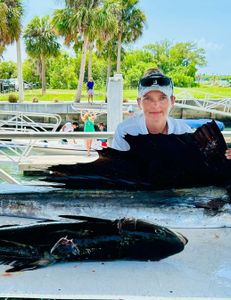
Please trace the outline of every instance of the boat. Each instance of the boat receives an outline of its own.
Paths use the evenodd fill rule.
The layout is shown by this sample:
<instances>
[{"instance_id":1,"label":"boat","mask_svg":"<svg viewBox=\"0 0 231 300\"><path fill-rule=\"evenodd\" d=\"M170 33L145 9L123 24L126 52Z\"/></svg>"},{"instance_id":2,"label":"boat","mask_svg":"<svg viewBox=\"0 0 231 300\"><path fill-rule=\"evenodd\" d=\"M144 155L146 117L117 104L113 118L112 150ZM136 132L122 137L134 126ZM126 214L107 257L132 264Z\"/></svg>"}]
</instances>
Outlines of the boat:
<instances>
[{"instance_id":1,"label":"boat","mask_svg":"<svg viewBox=\"0 0 231 300\"><path fill-rule=\"evenodd\" d=\"M211 122L211 119L177 119L181 122L184 122L185 123L193 129L196 129L209 122ZM223 131L225 127L224 123L220 121L215 120L216 123L221 131Z\"/></svg>"},{"instance_id":2,"label":"boat","mask_svg":"<svg viewBox=\"0 0 231 300\"><path fill-rule=\"evenodd\" d=\"M61 139L63 140L49 140L37 141L33 144L32 149L37 152L46 154L55 155L87 155L86 147L84 141L85 140L80 139L76 141L69 141L65 140ZM96 142L93 142L91 153L93 153L97 150L101 149L100 144L98 141L94 141Z\"/></svg>"}]
</instances>

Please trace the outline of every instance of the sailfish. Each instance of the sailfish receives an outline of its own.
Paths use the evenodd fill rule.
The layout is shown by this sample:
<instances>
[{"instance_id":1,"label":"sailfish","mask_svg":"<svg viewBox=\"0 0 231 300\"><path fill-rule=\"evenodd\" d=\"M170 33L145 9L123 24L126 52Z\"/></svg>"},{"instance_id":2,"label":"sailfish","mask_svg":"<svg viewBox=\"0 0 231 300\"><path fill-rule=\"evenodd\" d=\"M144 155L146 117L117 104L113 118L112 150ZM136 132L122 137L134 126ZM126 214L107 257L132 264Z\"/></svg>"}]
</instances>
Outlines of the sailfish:
<instances>
[{"instance_id":1,"label":"sailfish","mask_svg":"<svg viewBox=\"0 0 231 300\"><path fill-rule=\"evenodd\" d=\"M130 151L121 151L110 148L106 148L98 151L99 157L96 161L71 165L60 164L49 167L47 176L43 180L56 183L58 186L71 189L99 189L122 190L152 190L172 188L193 187L211 185L228 185L231 181L231 162L226 158L225 153L227 146L223 136L215 121L212 121L201 126L193 133L187 133L178 135L174 134L165 135L163 134L150 134L133 136L128 134L124 137L130 147Z\"/></svg>"}]
</instances>

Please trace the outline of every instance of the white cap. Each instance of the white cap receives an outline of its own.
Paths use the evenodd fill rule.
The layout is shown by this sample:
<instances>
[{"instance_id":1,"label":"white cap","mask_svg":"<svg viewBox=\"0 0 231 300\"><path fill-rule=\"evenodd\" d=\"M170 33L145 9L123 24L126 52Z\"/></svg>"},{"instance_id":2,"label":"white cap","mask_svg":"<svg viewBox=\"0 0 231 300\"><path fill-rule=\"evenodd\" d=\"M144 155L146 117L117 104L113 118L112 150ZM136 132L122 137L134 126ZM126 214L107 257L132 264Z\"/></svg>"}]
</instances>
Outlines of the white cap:
<instances>
[{"instance_id":1,"label":"white cap","mask_svg":"<svg viewBox=\"0 0 231 300\"><path fill-rule=\"evenodd\" d=\"M151 86L146 87L139 85L138 92L138 97L142 97L146 95L148 92L153 91L159 91L166 95L166 96L170 98L173 94L173 89L171 85L165 86L161 86L157 84L154 82L152 86Z\"/></svg>"},{"instance_id":2,"label":"white cap","mask_svg":"<svg viewBox=\"0 0 231 300\"><path fill-rule=\"evenodd\" d=\"M166 95L169 99L173 94L173 84L171 78L170 78L159 72L152 72L142 78L141 79L139 83L138 90L138 97L142 97L146 95L148 92L153 91L159 91Z\"/></svg>"}]
</instances>

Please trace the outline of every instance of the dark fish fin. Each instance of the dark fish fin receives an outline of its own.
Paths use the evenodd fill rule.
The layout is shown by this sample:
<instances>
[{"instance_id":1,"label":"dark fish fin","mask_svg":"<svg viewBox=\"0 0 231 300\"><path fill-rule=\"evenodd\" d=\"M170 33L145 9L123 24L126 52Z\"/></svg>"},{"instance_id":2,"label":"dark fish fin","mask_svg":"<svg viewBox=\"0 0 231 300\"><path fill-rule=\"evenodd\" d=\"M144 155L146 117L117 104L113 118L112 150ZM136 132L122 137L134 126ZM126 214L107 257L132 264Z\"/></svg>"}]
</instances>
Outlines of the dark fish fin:
<instances>
[{"instance_id":1,"label":"dark fish fin","mask_svg":"<svg viewBox=\"0 0 231 300\"><path fill-rule=\"evenodd\" d=\"M2 228L6 228L16 226L21 226L18 224L5 224L7 225L2 225L1 224L0 229Z\"/></svg>"},{"instance_id":2,"label":"dark fish fin","mask_svg":"<svg viewBox=\"0 0 231 300\"><path fill-rule=\"evenodd\" d=\"M32 246L17 242L5 240L0 240L0 264L4 265L8 265L11 267L6 270L6 272L15 272L19 271L32 270L47 266L55 261L55 259L47 253L40 253L37 248Z\"/></svg>"},{"instance_id":3,"label":"dark fish fin","mask_svg":"<svg viewBox=\"0 0 231 300\"><path fill-rule=\"evenodd\" d=\"M213 156L218 154L219 153L224 155L226 148L227 150L227 145L223 136L218 126L214 120L212 120L212 121L205 124L198 128L193 134L194 137L198 144L198 145L203 152L206 152L207 157L208 156ZM212 140L214 144L211 144Z\"/></svg>"},{"instance_id":4,"label":"dark fish fin","mask_svg":"<svg viewBox=\"0 0 231 300\"><path fill-rule=\"evenodd\" d=\"M68 215L59 215L59 217L70 219L77 220L89 221L94 222L107 222L111 223L111 220L108 219L98 218L84 216Z\"/></svg>"},{"instance_id":5,"label":"dark fish fin","mask_svg":"<svg viewBox=\"0 0 231 300\"><path fill-rule=\"evenodd\" d=\"M0 264L4 265L8 265L12 267L8 269L7 268L6 272L13 272L34 269L36 269L40 267L48 265L52 261L52 257L44 257L39 253L38 252L36 248L30 245L26 245L26 244L8 240L0 240Z\"/></svg>"},{"instance_id":6,"label":"dark fish fin","mask_svg":"<svg viewBox=\"0 0 231 300\"><path fill-rule=\"evenodd\" d=\"M125 190L127 189L132 190L143 189L143 182L145 182L139 172L136 171L137 167L129 157L127 151L120 151L110 148L106 148L99 152L99 158L91 163L80 163L72 165L55 165L48 168L51 172L43 181L58 183L58 187L63 187L62 184L67 188L74 189L110 189Z\"/></svg>"},{"instance_id":7,"label":"dark fish fin","mask_svg":"<svg viewBox=\"0 0 231 300\"><path fill-rule=\"evenodd\" d=\"M53 263L53 261L40 259L41 260L16 260L11 263L10 264L11 267L6 270L5 272L9 273L12 272L25 271L29 271L44 267L45 267Z\"/></svg>"}]
</instances>

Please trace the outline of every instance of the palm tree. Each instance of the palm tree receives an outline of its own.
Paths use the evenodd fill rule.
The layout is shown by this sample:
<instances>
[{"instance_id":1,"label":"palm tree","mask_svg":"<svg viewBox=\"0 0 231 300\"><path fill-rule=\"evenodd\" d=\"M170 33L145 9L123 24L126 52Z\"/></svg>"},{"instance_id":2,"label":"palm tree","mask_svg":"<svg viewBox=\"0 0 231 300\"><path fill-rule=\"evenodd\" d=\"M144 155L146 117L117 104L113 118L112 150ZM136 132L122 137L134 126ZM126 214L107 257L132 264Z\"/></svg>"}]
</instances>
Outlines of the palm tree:
<instances>
[{"instance_id":1,"label":"palm tree","mask_svg":"<svg viewBox=\"0 0 231 300\"><path fill-rule=\"evenodd\" d=\"M5 45L9 43L8 41L7 32L8 32L7 25L7 8L6 4L1 1L0 4L0 16L1 14L0 23L0 54L1 56L5 48Z\"/></svg>"},{"instance_id":2,"label":"palm tree","mask_svg":"<svg viewBox=\"0 0 231 300\"><path fill-rule=\"evenodd\" d=\"M94 28L89 37L88 58L88 79L93 77L92 76L92 52L94 48L95 42L97 43L95 44L101 45L101 49L104 47L108 47L108 52L111 56L112 49L112 45L114 44L113 38L117 35L118 31L118 27L117 20L115 14L116 14L118 9L118 4L114 3L109 0L106 1L104 1L104 5L99 8L97 13L96 24L97 32L95 32ZM108 65L108 72L109 76L107 77L107 81L110 75L110 63Z\"/></svg>"},{"instance_id":3,"label":"palm tree","mask_svg":"<svg viewBox=\"0 0 231 300\"><path fill-rule=\"evenodd\" d=\"M86 53L90 43L91 46L98 35L102 34L103 31L107 32L116 28L116 21L115 16L110 15L110 11L108 7L105 9L106 0L66 0L66 8L61 10L56 10L54 16L53 21L59 34L65 37L65 41L68 45L72 42L76 43L81 35L82 41L83 39L81 60L78 84L75 100L76 102L80 102L81 95L84 78L86 59ZM91 74L91 67L89 67L89 71ZM92 49L92 45L90 48Z\"/></svg>"},{"instance_id":4,"label":"palm tree","mask_svg":"<svg viewBox=\"0 0 231 300\"><path fill-rule=\"evenodd\" d=\"M146 18L142 10L136 7L139 1L140 0L119 0L120 6L120 10L119 10L117 15L118 23L118 41L117 64L117 73L121 73L121 51L122 43L128 43L136 41L142 34L142 33L146 19Z\"/></svg>"},{"instance_id":5,"label":"palm tree","mask_svg":"<svg viewBox=\"0 0 231 300\"><path fill-rule=\"evenodd\" d=\"M27 25L23 38L25 39L26 51L31 57L38 59L41 64L42 82L42 94L44 95L46 91L46 79L45 75L46 71L46 59L50 57L56 57L59 53L60 45L57 41L57 37L52 27L50 17L46 16L42 18L36 17Z\"/></svg>"},{"instance_id":6,"label":"palm tree","mask_svg":"<svg viewBox=\"0 0 231 300\"><path fill-rule=\"evenodd\" d=\"M118 47L118 42L116 38L114 38L106 42L100 39L97 40L96 48L97 46L97 54L99 57L103 57L107 62L107 66L106 85L106 90L107 90L109 79L110 75L111 77L112 67L115 63L116 65L117 57L116 55ZM122 52L124 51L122 48Z\"/></svg>"},{"instance_id":7,"label":"palm tree","mask_svg":"<svg viewBox=\"0 0 231 300\"><path fill-rule=\"evenodd\" d=\"M16 41L17 57L18 76L19 90L19 101L23 101L24 97L23 88L22 67L21 52L20 38L22 25L21 24L21 18L23 14L23 8L21 0L0 0L0 13L1 17L0 26L0 56L4 50L6 45L10 44Z\"/></svg>"}]
</instances>

